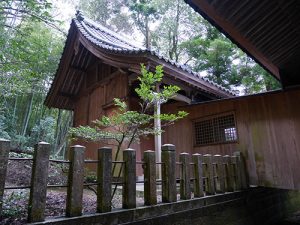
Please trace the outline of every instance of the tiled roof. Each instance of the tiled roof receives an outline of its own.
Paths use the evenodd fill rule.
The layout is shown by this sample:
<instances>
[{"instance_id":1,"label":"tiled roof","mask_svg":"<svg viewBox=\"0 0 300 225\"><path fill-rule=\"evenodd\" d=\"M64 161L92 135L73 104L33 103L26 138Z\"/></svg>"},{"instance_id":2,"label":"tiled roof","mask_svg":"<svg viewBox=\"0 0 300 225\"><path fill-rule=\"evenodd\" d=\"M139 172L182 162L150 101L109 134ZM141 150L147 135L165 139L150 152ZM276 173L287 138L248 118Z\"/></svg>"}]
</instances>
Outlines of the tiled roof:
<instances>
[{"instance_id":1,"label":"tiled roof","mask_svg":"<svg viewBox=\"0 0 300 225\"><path fill-rule=\"evenodd\" d=\"M78 11L74 20L75 23L79 30L89 41L98 46L109 51L117 53L134 54L147 53L160 59L165 61L165 62L175 66L180 69L187 73L203 82L203 81L218 88L218 89L223 91L235 97L235 93L220 85L210 80L191 70L188 66L178 63L163 56L157 51L151 50L144 47L136 42L134 42L128 38L117 33L83 16L81 12Z\"/></svg>"}]
</instances>

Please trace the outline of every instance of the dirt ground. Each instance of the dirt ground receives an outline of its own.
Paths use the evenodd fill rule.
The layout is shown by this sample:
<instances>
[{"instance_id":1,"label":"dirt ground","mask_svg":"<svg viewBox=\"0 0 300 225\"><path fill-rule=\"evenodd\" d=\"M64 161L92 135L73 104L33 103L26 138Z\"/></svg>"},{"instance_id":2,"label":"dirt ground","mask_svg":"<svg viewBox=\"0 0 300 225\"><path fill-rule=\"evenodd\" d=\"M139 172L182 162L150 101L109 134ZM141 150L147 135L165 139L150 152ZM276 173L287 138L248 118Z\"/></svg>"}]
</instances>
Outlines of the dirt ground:
<instances>
[{"instance_id":1,"label":"dirt ground","mask_svg":"<svg viewBox=\"0 0 300 225\"><path fill-rule=\"evenodd\" d=\"M25 224L27 219L27 210L29 198L29 189L24 189L20 190L5 190L3 201L3 211L0 220L0 225L14 225ZM6 186L29 186L31 177L31 161L9 161L6 182ZM66 188L52 188L47 190L47 197L45 215L47 217L65 216L66 200ZM67 184L67 168L59 166L54 163L50 163L48 184L55 185L62 185ZM83 196L83 213L87 214L96 213L96 194L92 191L85 188ZM122 200L121 192L118 188L116 194L112 201L113 208L121 208ZM143 199L142 196L137 199L138 204L143 204Z\"/></svg>"}]
</instances>

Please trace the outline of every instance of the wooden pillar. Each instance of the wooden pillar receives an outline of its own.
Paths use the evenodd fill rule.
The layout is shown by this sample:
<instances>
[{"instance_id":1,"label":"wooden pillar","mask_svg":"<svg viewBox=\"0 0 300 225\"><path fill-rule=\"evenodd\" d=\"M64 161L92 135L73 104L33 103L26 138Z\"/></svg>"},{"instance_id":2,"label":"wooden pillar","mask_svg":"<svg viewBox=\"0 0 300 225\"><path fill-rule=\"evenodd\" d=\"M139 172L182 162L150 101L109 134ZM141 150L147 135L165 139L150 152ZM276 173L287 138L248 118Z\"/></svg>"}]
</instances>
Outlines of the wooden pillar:
<instances>
[{"instance_id":1,"label":"wooden pillar","mask_svg":"<svg viewBox=\"0 0 300 225\"><path fill-rule=\"evenodd\" d=\"M123 151L123 158L125 165L124 169L124 173L123 180L124 178L123 191L123 208L129 209L130 208L135 208L136 206L136 154L135 150L131 149L127 149Z\"/></svg>"},{"instance_id":2,"label":"wooden pillar","mask_svg":"<svg viewBox=\"0 0 300 225\"><path fill-rule=\"evenodd\" d=\"M202 160L203 162L202 155L197 153L195 154L193 154L194 172L195 179L194 180L194 196L197 197L201 197L204 195L203 192L203 171Z\"/></svg>"},{"instance_id":3,"label":"wooden pillar","mask_svg":"<svg viewBox=\"0 0 300 225\"><path fill-rule=\"evenodd\" d=\"M238 167L240 179L241 185L241 189L246 189L248 186L246 171L246 168L244 159L242 153L238 151L239 152L235 152L234 154L237 158L238 162Z\"/></svg>"},{"instance_id":4,"label":"wooden pillar","mask_svg":"<svg viewBox=\"0 0 300 225\"><path fill-rule=\"evenodd\" d=\"M111 210L111 203L112 171L112 148L107 147L103 147L99 149L98 150L98 158L97 179L98 184L97 189L97 212L102 212L100 213L112 211Z\"/></svg>"},{"instance_id":5,"label":"wooden pillar","mask_svg":"<svg viewBox=\"0 0 300 225\"><path fill-rule=\"evenodd\" d=\"M145 205L153 205L157 204L157 200L156 183L156 163L155 152L150 150L144 152L144 162L145 164L143 165L144 171L144 193Z\"/></svg>"},{"instance_id":6,"label":"wooden pillar","mask_svg":"<svg viewBox=\"0 0 300 225\"><path fill-rule=\"evenodd\" d=\"M205 190L206 194L212 195L215 194L215 185L214 176L213 163L213 159L212 155L208 154L207 154L203 156L203 158L205 165L205 175L206 179L205 186L206 187Z\"/></svg>"},{"instance_id":7,"label":"wooden pillar","mask_svg":"<svg viewBox=\"0 0 300 225\"><path fill-rule=\"evenodd\" d=\"M224 193L225 191L225 166L223 162L223 157L220 155L214 155L214 161L216 164L216 174L217 178L216 187L216 192L219 193Z\"/></svg>"},{"instance_id":8,"label":"wooden pillar","mask_svg":"<svg viewBox=\"0 0 300 225\"><path fill-rule=\"evenodd\" d=\"M232 192L234 189L233 172L233 168L231 162L230 156L229 155L225 155L224 157L223 155L223 158L226 170L225 169L226 173L226 191L228 192Z\"/></svg>"},{"instance_id":9,"label":"wooden pillar","mask_svg":"<svg viewBox=\"0 0 300 225\"><path fill-rule=\"evenodd\" d=\"M31 184L28 214L28 222L37 222L44 221L45 216L44 216L46 201L47 186L48 176L49 161L50 151L50 143L40 142L35 146L32 169Z\"/></svg>"},{"instance_id":10,"label":"wooden pillar","mask_svg":"<svg viewBox=\"0 0 300 225\"><path fill-rule=\"evenodd\" d=\"M67 202L66 209L66 216L68 217L81 216L82 214L82 207L83 209L82 202L83 194L84 172L84 158L85 146L76 145L71 147L70 148L70 164L68 178L67 199L66 204Z\"/></svg>"},{"instance_id":11,"label":"wooden pillar","mask_svg":"<svg viewBox=\"0 0 300 225\"><path fill-rule=\"evenodd\" d=\"M166 144L162 146L162 157L161 155L163 165L162 166L162 202L175 202L177 201L176 182L175 166L176 166L175 146L171 144Z\"/></svg>"},{"instance_id":12,"label":"wooden pillar","mask_svg":"<svg viewBox=\"0 0 300 225\"><path fill-rule=\"evenodd\" d=\"M4 192L5 182L7 170L8 161L10 148L10 140L0 139L0 215L1 217L2 209L2 204Z\"/></svg>"},{"instance_id":13,"label":"wooden pillar","mask_svg":"<svg viewBox=\"0 0 300 225\"><path fill-rule=\"evenodd\" d=\"M191 197L190 178L190 155L187 153L181 153L179 157L179 158L181 165L181 171L180 190L180 199L184 200L192 198Z\"/></svg>"}]
</instances>

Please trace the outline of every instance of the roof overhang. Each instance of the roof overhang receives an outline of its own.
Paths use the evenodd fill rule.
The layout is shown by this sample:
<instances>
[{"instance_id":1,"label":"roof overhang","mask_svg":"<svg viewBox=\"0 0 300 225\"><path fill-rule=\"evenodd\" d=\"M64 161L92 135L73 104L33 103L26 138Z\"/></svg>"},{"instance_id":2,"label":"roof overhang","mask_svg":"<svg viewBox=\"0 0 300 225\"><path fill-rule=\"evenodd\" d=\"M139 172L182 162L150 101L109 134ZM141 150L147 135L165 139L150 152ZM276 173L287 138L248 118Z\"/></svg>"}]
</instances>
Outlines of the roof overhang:
<instances>
[{"instance_id":1,"label":"roof overhang","mask_svg":"<svg viewBox=\"0 0 300 225\"><path fill-rule=\"evenodd\" d=\"M190 71L186 71L186 67L181 67L177 64L162 57L158 57L154 52L147 50L123 51L116 51L99 46L88 38L86 36L78 27L75 21L73 19L69 32L59 66L52 84L45 101L45 104L49 107L53 107L63 109L73 110L77 96L80 92L80 88L83 84L84 80L83 79L86 74L89 67L95 60L95 59L105 64L110 65L116 68L127 69L139 73L140 71L140 64L143 63L149 65L153 70L156 65L163 64L165 74L173 79L176 79L191 85L200 90L204 93L210 95L212 100L213 99L232 97L235 95L224 88L203 78L199 77L199 75Z\"/></svg>"},{"instance_id":2,"label":"roof overhang","mask_svg":"<svg viewBox=\"0 0 300 225\"><path fill-rule=\"evenodd\" d=\"M300 1L296 0L291 0L287 1L281 0L250 0L252 1L245 0L241 1L233 0L184 0L190 5L206 19L216 27L235 43L256 61L282 82L284 87L300 85L300 65L299 61L300 55Z\"/></svg>"}]
</instances>

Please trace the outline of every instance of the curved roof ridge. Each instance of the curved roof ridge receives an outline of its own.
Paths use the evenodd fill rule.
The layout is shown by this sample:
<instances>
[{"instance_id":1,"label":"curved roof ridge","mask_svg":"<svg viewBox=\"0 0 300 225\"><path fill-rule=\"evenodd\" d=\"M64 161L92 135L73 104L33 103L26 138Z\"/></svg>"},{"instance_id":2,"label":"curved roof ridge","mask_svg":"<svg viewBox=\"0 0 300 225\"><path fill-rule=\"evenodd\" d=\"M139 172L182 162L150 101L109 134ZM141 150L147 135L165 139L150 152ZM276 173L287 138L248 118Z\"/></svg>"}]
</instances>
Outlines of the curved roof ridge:
<instances>
[{"instance_id":1,"label":"curved roof ridge","mask_svg":"<svg viewBox=\"0 0 300 225\"><path fill-rule=\"evenodd\" d=\"M171 59L169 59L162 55L159 51L155 50L149 50L147 49L151 54L156 56L177 67L182 69L182 70L187 72L195 77L196 77L217 87L222 90L234 95L236 95L234 92L220 85L213 81L208 78L203 77L199 72L196 72L191 69L190 66L183 64L177 62Z\"/></svg>"},{"instance_id":2,"label":"curved roof ridge","mask_svg":"<svg viewBox=\"0 0 300 225\"><path fill-rule=\"evenodd\" d=\"M163 60L168 63L175 66L183 71L196 78L214 86L220 90L232 95L237 96L234 92L220 85L209 79L202 76L198 72L194 72L188 65L181 64L162 55L158 50L154 50L150 48L146 48L135 43L134 43L126 37L115 32L107 28L100 24L95 22L90 19L86 18L80 11L77 11L74 21L76 25L82 34L92 42L102 48L112 51L124 53L144 53L146 52L158 58Z\"/></svg>"},{"instance_id":3,"label":"curved roof ridge","mask_svg":"<svg viewBox=\"0 0 300 225\"><path fill-rule=\"evenodd\" d=\"M76 16L77 19L80 23L80 21L84 21L84 23L89 25L94 28L105 33L114 38L116 38L120 41L130 46L139 50L146 50L146 48L141 44L136 41L136 43L134 43L127 37L126 36L115 32L100 24L101 23L96 23L96 22L84 16L81 11L77 11Z\"/></svg>"}]
</instances>

